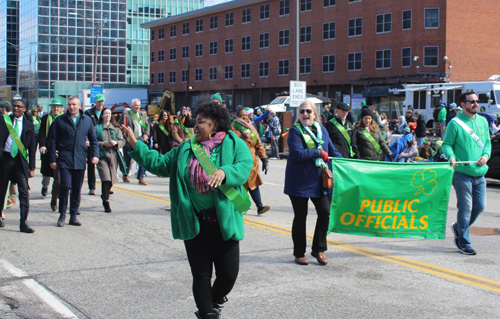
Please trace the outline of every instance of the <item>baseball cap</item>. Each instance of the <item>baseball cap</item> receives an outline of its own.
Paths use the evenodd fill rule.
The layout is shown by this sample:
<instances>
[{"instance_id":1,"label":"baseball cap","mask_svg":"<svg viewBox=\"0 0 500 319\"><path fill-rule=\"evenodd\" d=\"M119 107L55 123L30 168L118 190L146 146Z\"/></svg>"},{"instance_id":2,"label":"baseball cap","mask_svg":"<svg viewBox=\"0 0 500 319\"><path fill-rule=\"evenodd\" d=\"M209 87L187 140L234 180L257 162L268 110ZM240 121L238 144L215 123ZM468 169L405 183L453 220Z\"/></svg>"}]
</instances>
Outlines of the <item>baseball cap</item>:
<instances>
[{"instance_id":1,"label":"baseball cap","mask_svg":"<svg viewBox=\"0 0 500 319\"><path fill-rule=\"evenodd\" d=\"M105 98L103 94L97 94L94 99L95 102L100 101L105 101Z\"/></svg>"}]
</instances>

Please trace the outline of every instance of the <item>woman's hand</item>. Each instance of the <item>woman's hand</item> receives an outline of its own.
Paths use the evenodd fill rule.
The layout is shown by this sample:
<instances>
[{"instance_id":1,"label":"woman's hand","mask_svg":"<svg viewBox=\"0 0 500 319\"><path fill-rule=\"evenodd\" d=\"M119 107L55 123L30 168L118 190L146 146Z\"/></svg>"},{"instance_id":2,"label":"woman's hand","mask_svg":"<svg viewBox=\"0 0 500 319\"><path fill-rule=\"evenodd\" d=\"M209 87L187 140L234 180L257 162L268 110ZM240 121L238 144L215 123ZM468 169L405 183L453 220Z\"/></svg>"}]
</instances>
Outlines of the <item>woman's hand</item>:
<instances>
[{"instance_id":1,"label":"woman's hand","mask_svg":"<svg viewBox=\"0 0 500 319\"><path fill-rule=\"evenodd\" d=\"M134 133L130 127L122 124L121 127L123 135L125 136L129 144L134 148L137 142L137 140L135 137Z\"/></svg>"},{"instance_id":2,"label":"woman's hand","mask_svg":"<svg viewBox=\"0 0 500 319\"><path fill-rule=\"evenodd\" d=\"M324 162L328 162L329 161L328 154L326 151L322 150L321 149L321 153L319 157L322 159L323 159Z\"/></svg>"},{"instance_id":3,"label":"woman's hand","mask_svg":"<svg viewBox=\"0 0 500 319\"><path fill-rule=\"evenodd\" d=\"M221 169L217 169L212 175L209 182L209 186L216 188L224 182L226 176L224 171Z\"/></svg>"}]
</instances>

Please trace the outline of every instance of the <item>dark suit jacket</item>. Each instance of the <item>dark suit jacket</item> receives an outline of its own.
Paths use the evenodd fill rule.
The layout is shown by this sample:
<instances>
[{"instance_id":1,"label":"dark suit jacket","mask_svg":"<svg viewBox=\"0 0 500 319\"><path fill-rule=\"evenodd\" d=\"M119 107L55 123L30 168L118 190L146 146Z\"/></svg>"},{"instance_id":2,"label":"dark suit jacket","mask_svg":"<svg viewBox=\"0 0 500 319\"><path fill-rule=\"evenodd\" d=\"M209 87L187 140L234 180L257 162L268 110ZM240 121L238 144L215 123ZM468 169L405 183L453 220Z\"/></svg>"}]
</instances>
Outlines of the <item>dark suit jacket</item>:
<instances>
[{"instance_id":1,"label":"dark suit jacket","mask_svg":"<svg viewBox=\"0 0 500 319\"><path fill-rule=\"evenodd\" d=\"M91 118L94 125L94 126L98 126L97 125L99 121L99 117L98 119L96 112L96 108L94 107L93 107L92 108L85 111L84 114L90 117Z\"/></svg>"},{"instance_id":2,"label":"dark suit jacket","mask_svg":"<svg viewBox=\"0 0 500 319\"><path fill-rule=\"evenodd\" d=\"M27 179L29 178L29 171L35 169L36 141L35 137L34 124L28 120L24 115L23 118L23 129L21 135L21 141L25 147L28 153L28 161L19 153L23 167L24 173ZM10 135L3 114L0 118L0 156L3 154L6 141ZM13 115L10 115L12 121L13 123Z\"/></svg>"}]
</instances>

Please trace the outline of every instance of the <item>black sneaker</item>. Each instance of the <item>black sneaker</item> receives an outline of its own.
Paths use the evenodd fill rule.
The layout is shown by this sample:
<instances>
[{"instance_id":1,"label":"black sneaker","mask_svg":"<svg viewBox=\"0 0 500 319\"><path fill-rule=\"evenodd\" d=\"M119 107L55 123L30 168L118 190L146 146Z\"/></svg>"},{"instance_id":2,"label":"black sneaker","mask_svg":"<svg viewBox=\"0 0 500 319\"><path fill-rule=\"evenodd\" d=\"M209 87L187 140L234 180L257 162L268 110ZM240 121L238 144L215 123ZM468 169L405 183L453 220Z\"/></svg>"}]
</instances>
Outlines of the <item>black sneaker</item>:
<instances>
[{"instance_id":1,"label":"black sneaker","mask_svg":"<svg viewBox=\"0 0 500 319\"><path fill-rule=\"evenodd\" d=\"M451 225L451 227L454 237L454 243L456 247L460 250L460 247L458 243L458 232L455 227L456 223L455 223Z\"/></svg>"},{"instance_id":2,"label":"black sneaker","mask_svg":"<svg viewBox=\"0 0 500 319\"><path fill-rule=\"evenodd\" d=\"M460 253L467 255L476 255L476 251L471 247L469 246L459 246L458 249Z\"/></svg>"}]
</instances>

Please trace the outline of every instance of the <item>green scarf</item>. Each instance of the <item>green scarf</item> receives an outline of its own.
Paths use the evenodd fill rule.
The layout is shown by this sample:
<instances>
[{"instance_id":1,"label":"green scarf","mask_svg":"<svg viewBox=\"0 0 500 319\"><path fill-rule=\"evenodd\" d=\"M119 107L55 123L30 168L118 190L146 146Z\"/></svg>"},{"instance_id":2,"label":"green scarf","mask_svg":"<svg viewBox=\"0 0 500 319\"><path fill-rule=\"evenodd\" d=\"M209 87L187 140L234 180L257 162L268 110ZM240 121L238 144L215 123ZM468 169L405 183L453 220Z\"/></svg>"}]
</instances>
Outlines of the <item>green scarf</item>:
<instances>
[{"instance_id":1,"label":"green scarf","mask_svg":"<svg viewBox=\"0 0 500 319\"><path fill-rule=\"evenodd\" d=\"M63 113L59 113L59 115L55 115L51 112L50 112L47 119L46 128L46 137L48 137L49 131L52 124L55 119L56 118L62 114Z\"/></svg>"},{"instance_id":2,"label":"green scarf","mask_svg":"<svg viewBox=\"0 0 500 319\"><path fill-rule=\"evenodd\" d=\"M322 148L322 144L325 142L322 139L322 130L320 124L314 121L314 125L317 131L317 136L313 133L309 127L305 126L301 123L296 123L295 126L299 129L309 149L318 149L321 153ZM314 160L316 167L319 167L323 169L327 169L328 168L326 164L322 158L318 157L318 158ZM303 129L307 132L308 135L304 134ZM315 147L315 142L319 146Z\"/></svg>"}]
</instances>

